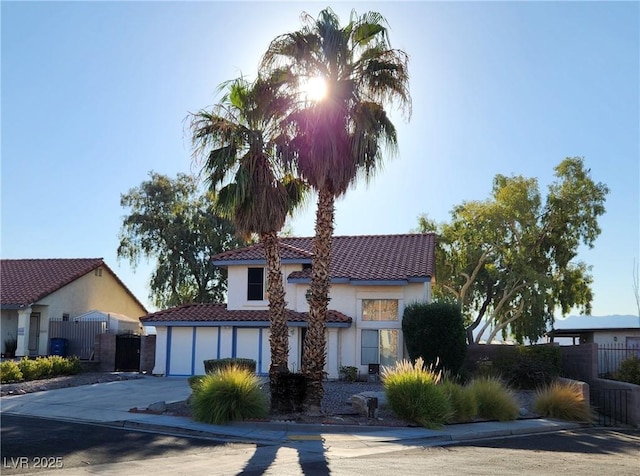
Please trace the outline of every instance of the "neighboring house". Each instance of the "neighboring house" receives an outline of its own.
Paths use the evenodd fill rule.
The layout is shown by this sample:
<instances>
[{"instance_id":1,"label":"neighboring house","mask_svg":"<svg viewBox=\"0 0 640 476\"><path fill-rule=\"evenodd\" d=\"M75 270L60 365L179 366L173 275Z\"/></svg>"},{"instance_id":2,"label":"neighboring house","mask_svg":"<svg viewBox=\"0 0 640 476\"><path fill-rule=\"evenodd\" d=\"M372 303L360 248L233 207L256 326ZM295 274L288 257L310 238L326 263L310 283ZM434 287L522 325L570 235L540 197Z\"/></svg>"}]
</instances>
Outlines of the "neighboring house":
<instances>
[{"instance_id":1,"label":"neighboring house","mask_svg":"<svg viewBox=\"0 0 640 476\"><path fill-rule=\"evenodd\" d=\"M356 366L361 373L368 373L369 364L390 364L405 357L401 320L406 305L415 301L431 301L431 279L434 274L435 235L431 234L408 234L371 236L338 236L333 238L329 311L327 322L327 349L326 370L328 378L338 378L340 366ZM228 269L228 304L195 304L182 306L150 314L141 318L144 326L155 326L157 335L154 374L173 375L204 374L203 360L227 357L245 357L257 360L259 373L268 373L270 362L268 300L266 293L266 264L262 244L255 245L213 256L213 264ZM292 371L299 370L309 308L306 296L311 276L312 238L285 237L280 239L280 249L288 312L289 332L289 366Z\"/></svg>"},{"instance_id":2,"label":"neighboring house","mask_svg":"<svg viewBox=\"0 0 640 476\"><path fill-rule=\"evenodd\" d=\"M553 342L562 338L570 338L572 343L595 343L599 346L617 344L624 345L630 348L640 347L640 320L639 316L623 315L613 315L609 316L573 316L563 319L556 319L552 330L547 333Z\"/></svg>"},{"instance_id":3,"label":"neighboring house","mask_svg":"<svg viewBox=\"0 0 640 476\"><path fill-rule=\"evenodd\" d=\"M49 322L53 320L69 321L94 309L106 309L122 315L139 317L148 311L105 263L101 257L89 259L0 259L1 278L0 287L1 315L1 339L3 353L5 340L9 338L17 338L17 347L16 356L26 356L47 355L49 351Z\"/></svg>"}]
</instances>

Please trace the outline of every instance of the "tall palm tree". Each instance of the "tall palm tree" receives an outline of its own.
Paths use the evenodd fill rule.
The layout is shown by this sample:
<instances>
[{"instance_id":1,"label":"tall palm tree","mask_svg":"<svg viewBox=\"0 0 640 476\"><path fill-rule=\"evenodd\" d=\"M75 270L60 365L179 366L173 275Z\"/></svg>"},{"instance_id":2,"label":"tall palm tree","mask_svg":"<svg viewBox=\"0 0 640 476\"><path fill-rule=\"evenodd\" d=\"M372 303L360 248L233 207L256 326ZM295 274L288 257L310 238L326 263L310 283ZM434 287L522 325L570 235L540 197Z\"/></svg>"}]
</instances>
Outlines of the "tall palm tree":
<instances>
[{"instance_id":1,"label":"tall palm tree","mask_svg":"<svg viewBox=\"0 0 640 476\"><path fill-rule=\"evenodd\" d=\"M220 211L232 220L238 233L243 237L256 233L263 245L267 266L267 290L269 302L271 363L270 369L272 400L272 410L279 412L288 410L286 399L279 386L282 379L277 376L288 372L288 334L285 310L286 306L277 233L283 228L286 218L303 200L307 187L300 179L295 178L289 170L277 161L275 153L276 144L282 139L279 123L289 109L289 99L278 92L282 82L259 78L252 84L241 78L223 84L220 88L228 91L211 111L203 110L191 116L192 139L196 156L206 154L204 170L211 189L218 190L217 206Z\"/></svg>"},{"instance_id":2,"label":"tall palm tree","mask_svg":"<svg viewBox=\"0 0 640 476\"><path fill-rule=\"evenodd\" d=\"M347 25L341 27L338 18L331 9L324 9L316 19L304 12L302 16L303 27L299 30L279 36L272 41L260 64L265 71L281 71L286 79L290 92L298 97L297 111L290 116L290 124L295 133L289 158L294 157L300 175L315 189L318 195L310 293L310 309L307 335L304 345L303 371L309 379L306 404L309 411L319 411L324 390L322 385L326 355L326 326L335 199L341 196L360 178L369 179L381 164L382 157L381 146L385 144L392 153L396 150L397 142L396 130L384 107L386 103L395 103L410 116L411 102L408 84L408 56L403 51L391 48L388 40L386 19L374 11L358 16L354 10ZM324 78L327 88L326 98L315 102L305 99L302 85L316 77Z\"/></svg>"}]
</instances>

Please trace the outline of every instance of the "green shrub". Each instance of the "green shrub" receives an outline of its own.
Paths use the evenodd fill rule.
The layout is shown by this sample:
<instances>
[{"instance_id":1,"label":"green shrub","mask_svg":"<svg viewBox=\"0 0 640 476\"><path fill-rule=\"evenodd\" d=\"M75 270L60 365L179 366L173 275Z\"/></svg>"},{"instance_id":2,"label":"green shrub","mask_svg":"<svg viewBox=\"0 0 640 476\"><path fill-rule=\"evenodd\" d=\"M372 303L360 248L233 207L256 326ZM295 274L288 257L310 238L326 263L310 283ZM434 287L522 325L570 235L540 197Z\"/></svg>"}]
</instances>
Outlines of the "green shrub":
<instances>
[{"instance_id":1,"label":"green shrub","mask_svg":"<svg viewBox=\"0 0 640 476\"><path fill-rule=\"evenodd\" d=\"M260 385L260 379L252 372L237 365L233 365L206 375L196 387L194 391L192 400L193 416L195 420L213 424L224 424L230 421L265 417L268 413L268 409L266 396Z\"/></svg>"},{"instance_id":2,"label":"green shrub","mask_svg":"<svg viewBox=\"0 0 640 476\"><path fill-rule=\"evenodd\" d=\"M38 376L37 378L46 378L56 375L53 372L53 363L49 357L37 357L35 360L37 368L37 372Z\"/></svg>"},{"instance_id":3,"label":"green shrub","mask_svg":"<svg viewBox=\"0 0 640 476\"><path fill-rule=\"evenodd\" d=\"M15 361L5 361L0 363L0 383L5 383L21 381L23 377L22 373L18 365Z\"/></svg>"},{"instance_id":4,"label":"green shrub","mask_svg":"<svg viewBox=\"0 0 640 476\"><path fill-rule=\"evenodd\" d=\"M203 375L196 375L188 377L188 383L192 391L195 392L200 386L205 376Z\"/></svg>"},{"instance_id":5,"label":"green shrub","mask_svg":"<svg viewBox=\"0 0 640 476\"><path fill-rule=\"evenodd\" d=\"M504 378L508 385L515 388L530 389L538 388L547 385L553 381L560 375L561 367L561 350L559 346L549 345L534 345L526 346L520 345L515 347L507 346L502 348L493 365L495 371Z\"/></svg>"},{"instance_id":6,"label":"green shrub","mask_svg":"<svg viewBox=\"0 0 640 476\"><path fill-rule=\"evenodd\" d=\"M432 369L425 368L423 360L419 357L414 364L405 360L398 362L394 367L382 367L381 376L389 406L397 416L411 422L414 422L428 428L437 428L442 426L451 416L453 410L449 402L446 390L438 384L441 377L440 373Z\"/></svg>"},{"instance_id":7,"label":"green shrub","mask_svg":"<svg viewBox=\"0 0 640 476\"><path fill-rule=\"evenodd\" d=\"M39 357L32 359L25 357L20 360L17 365L25 381L47 378L64 375L73 375L79 373L81 369L79 358L75 356L67 358L56 356L50 356L46 357Z\"/></svg>"},{"instance_id":8,"label":"green shrub","mask_svg":"<svg viewBox=\"0 0 640 476\"><path fill-rule=\"evenodd\" d=\"M441 384L447 395L453 410L451 417L447 421L447 423L456 423L473 421L478 412L478 405L473 392L468 387L464 387L454 382L445 379Z\"/></svg>"},{"instance_id":9,"label":"green shrub","mask_svg":"<svg viewBox=\"0 0 640 476\"><path fill-rule=\"evenodd\" d=\"M79 357L75 356L66 358L66 364L64 367L64 375L74 375L80 373L82 370Z\"/></svg>"},{"instance_id":10,"label":"green shrub","mask_svg":"<svg viewBox=\"0 0 640 476\"><path fill-rule=\"evenodd\" d=\"M204 365L205 373L213 373L218 370L227 368L235 366L235 367L244 368L248 371L255 373L256 369L256 361L252 359L242 358L224 358L222 359L212 359L204 361Z\"/></svg>"},{"instance_id":11,"label":"green shrub","mask_svg":"<svg viewBox=\"0 0 640 476\"><path fill-rule=\"evenodd\" d=\"M353 382L357 381L358 372L358 368L354 366L341 366L339 370L339 373L342 379L346 381Z\"/></svg>"},{"instance_id":12,"label":"green shrub","mask_svg":"<svg viewBox=\"0 0 640 476\"><path fill-rule=\"evenodd\" d=\"M637 355L632 355L627 358L621 362L619 370L614 374L614 378L617 380L630 383L637 385L640 385L640 359Z\"/></svg>"},{"instance_id":13,"label":"green shrub","mask_svg":"<svg viewBox=\"0 0 640 476\"><path fill-rule=\"evenodd\" d=\"M68 360L60 356L55 355L53 356L49 356L48 358L51 363L51 375L65 375L67 372Z\"/></svg>"},{"instance_id":14,"label":"green shrub","mask_svg":"<svg viewBox=\"0 0 640 476\"><path fill-rule=\"evenodd\" d=\"M519 413L519 406L515 394L503 384L501 380L493 377L483 377L472 380L468 387L469 391L473 394L478 406L478 416L485 419L504 421L513 420L517 418Z\"/></svg>"},{"instance_id":15,"label":"green shrub","mask_svg":"<svg viewBox=\"0 0 640 476\"><path fill-rule=\"evenodd\" d=\"M431 365L436 365L437 370L447 369L454 374L458 373L464 361L467 349L466 336L463 317L458 306L446 303L438 303L428 304L419 302L410 304L406 307L403 316L402 327L408 352L411 359L415 360L419 357Z\"/></svg>"},{"instance_id":16,"label":"green shrub","mask_svg":"<svg viewBox=\"0 0 640 476\"><path fill-rule=\"evenodd\" d=\"M38 363L36 360L30 359L27 357L23 357L18 363L18 365L25 381L34 380L40 378L40 371Z\"/></svg>"},{"instance_id":17,"label":"green shrub","mask_svg":"<svg viewBox=\"0 0 640 476\"><path fill-rule=\"evenodd\" d=\"M593 415L589 403L584 398L581 388L575 384L565 384L557 382L553 383L537 391L534 401L534 409L538 414L548 417L572 421L589 422L593 420Z\"/></svg>"}]
</instances>

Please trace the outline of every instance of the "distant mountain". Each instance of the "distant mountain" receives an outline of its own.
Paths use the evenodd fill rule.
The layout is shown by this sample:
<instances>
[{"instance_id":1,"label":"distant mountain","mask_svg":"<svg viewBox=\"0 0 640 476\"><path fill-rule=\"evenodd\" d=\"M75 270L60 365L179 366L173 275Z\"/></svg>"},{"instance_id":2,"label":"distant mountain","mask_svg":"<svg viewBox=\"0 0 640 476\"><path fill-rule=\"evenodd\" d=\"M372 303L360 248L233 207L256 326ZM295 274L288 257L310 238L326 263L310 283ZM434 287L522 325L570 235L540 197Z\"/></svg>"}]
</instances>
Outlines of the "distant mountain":
<instances>
[{"instance_id":1,"label":"distant mountain","mask_svg":"<svg viewBox=\"0 0 640 476\"><path fill-rule=\"evenodd\" d=\"M556 318L554 325L554 329L605 329L640 328L640 319L638 316L628 315L591 316L590 316L583 315L581 316L570 316L566 318Z\"/></svg>"}]
</instances>

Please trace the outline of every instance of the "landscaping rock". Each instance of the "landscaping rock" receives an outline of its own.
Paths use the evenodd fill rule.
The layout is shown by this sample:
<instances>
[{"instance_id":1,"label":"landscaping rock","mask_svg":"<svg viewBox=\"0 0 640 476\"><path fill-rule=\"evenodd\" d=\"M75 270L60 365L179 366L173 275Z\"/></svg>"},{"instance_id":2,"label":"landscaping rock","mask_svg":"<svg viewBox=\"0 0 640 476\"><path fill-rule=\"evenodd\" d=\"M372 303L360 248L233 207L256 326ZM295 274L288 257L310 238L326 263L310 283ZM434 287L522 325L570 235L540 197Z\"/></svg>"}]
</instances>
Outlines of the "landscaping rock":
<instances>
[{"instance_id":1,"label":"landscaping rock","mask_svg":"<svg viewBox=\"0 0 640 476\"><path fill-rule=\"evenodd\" d=\"M151 404L148 406L148 410L155 413L161 413L165 412L167 408L166 403L165 401L158 401L160 402L155 402Z\"/></svg>"}]
</instances>

